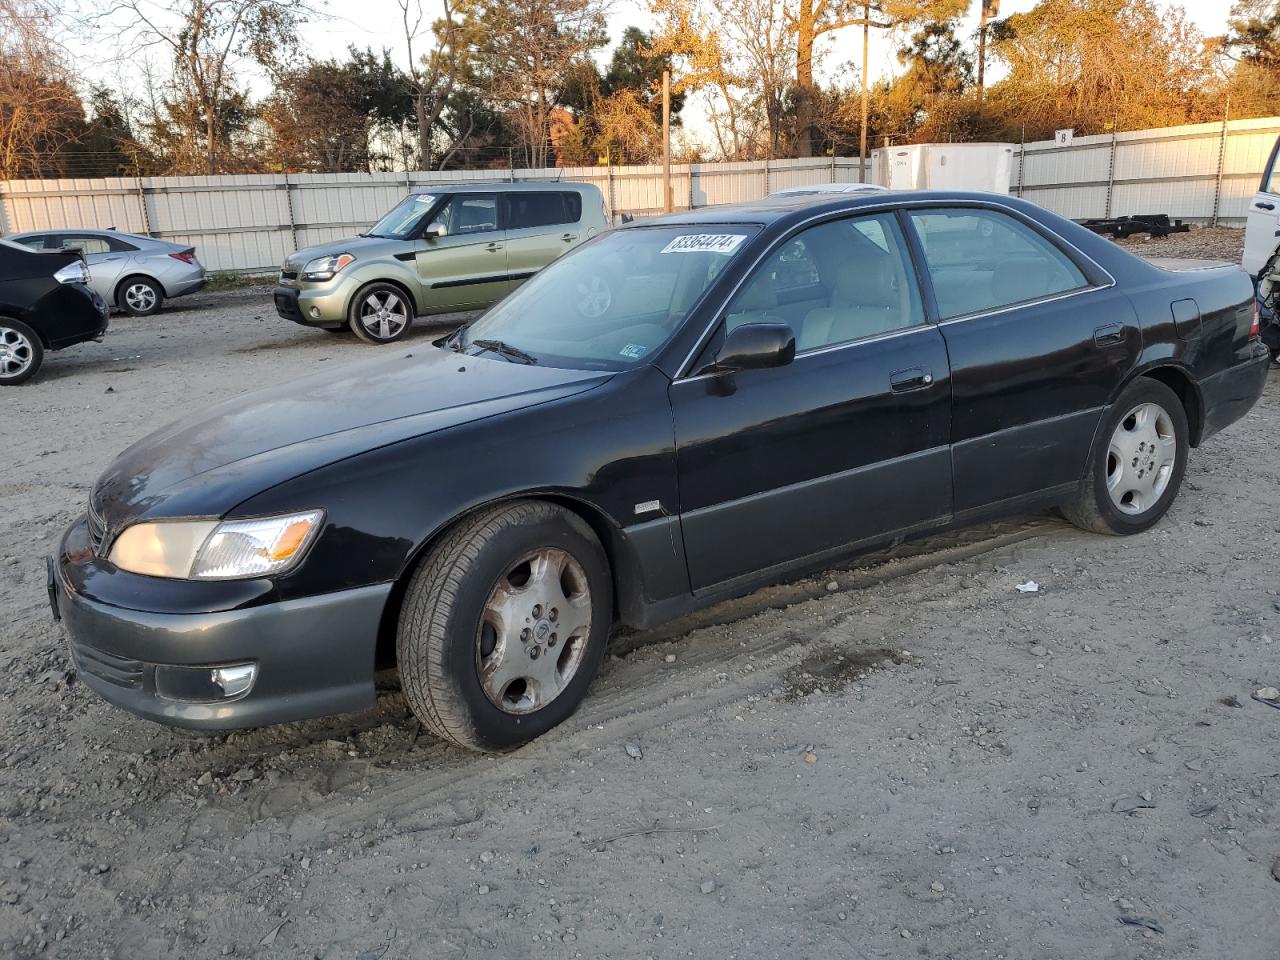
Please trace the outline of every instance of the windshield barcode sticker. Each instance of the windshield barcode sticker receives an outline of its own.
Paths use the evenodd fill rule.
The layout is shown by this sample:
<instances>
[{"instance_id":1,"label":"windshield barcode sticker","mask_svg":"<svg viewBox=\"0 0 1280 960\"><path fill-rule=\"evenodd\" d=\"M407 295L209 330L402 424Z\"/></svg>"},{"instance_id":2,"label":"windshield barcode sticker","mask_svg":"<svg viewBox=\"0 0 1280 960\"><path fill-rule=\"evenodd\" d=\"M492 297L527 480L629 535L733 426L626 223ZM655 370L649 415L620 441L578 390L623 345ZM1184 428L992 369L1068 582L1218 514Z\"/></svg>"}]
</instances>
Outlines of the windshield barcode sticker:
<instances>
[{"instance_id":1,"label":"windshield barcode sticker","mask_svg":"<svg viewBox=\"0 0 1280 960\"><path fill-rule=\"evenodd\" d=\"M746 237L740 234L690 234L673 239L659 252L663 253L709 252L727 255L733 253Z\"/></svg>"}]
</instances>

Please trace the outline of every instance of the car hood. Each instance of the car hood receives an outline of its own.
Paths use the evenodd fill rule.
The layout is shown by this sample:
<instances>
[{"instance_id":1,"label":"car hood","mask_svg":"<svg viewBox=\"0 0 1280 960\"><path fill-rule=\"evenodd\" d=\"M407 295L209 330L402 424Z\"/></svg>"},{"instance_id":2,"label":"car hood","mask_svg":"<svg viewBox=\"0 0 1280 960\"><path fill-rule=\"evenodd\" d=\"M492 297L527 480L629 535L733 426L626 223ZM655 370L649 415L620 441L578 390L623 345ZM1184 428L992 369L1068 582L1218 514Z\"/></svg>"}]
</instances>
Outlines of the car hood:
<instances>
[{"instance_id":1,"label":"car hood","mask_svg":"<svg viewBox=\"0 0 1280 960\"><path fill-rule=\"evenodd\" d=\"M375 237L357 236L303 248L289 255L282 268L286 270L299 270L308 262L317 258L347 253L356 257L357 261L381 255L393 248L397 251L404 250L412 241Z\"/></svg>"},{"instance_id":2,"label":"car hood","mask_svg":"<svg viewBox=\"0 0 1280 960\"><path fill-rule=\"evenodd\" d=\"M92 509L110 532L139 518L222 516L247 498L311 470L392 443L574 395L604 383L612 374L535 366L461 355L428 345L390 357L346 365L334 375L317 375L227 401L153 432L124 451L99 479L92 496Z\"/></svg>"}]
</instances>

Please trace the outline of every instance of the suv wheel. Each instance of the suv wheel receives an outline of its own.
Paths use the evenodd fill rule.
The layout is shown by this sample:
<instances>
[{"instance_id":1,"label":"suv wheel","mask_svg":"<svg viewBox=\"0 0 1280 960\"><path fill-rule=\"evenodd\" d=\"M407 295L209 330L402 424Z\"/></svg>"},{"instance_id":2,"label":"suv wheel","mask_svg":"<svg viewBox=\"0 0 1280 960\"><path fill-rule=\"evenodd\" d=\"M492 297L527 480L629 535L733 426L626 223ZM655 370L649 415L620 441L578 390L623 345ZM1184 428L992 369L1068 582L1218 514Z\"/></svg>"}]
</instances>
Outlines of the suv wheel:
<instances>
[{"instance_id":1,"label":"suv wheel","mask_svg":"<svg viewBox=\"0 0 1280 960\"><path fill-rule=\"evenodd\" d=\"M349 326L361 339L375 344L391 343L404 337L410 329L413 317L412 305L407 296L400 288L388 283L374 283L360 290L353 299L349 311Z\"/></svg>"},{"instance_id":2,"label":"suv wheel","mask_svg":"<svg viewBox=\"0 0 1280 960\"><path fill-rule=\"evenodd\" d=\"M18 321L0 317L0 385L18 385L33 377L42 364L44 352L42 344L37 334L28 326Z\"/></svg>"}]
</instances>

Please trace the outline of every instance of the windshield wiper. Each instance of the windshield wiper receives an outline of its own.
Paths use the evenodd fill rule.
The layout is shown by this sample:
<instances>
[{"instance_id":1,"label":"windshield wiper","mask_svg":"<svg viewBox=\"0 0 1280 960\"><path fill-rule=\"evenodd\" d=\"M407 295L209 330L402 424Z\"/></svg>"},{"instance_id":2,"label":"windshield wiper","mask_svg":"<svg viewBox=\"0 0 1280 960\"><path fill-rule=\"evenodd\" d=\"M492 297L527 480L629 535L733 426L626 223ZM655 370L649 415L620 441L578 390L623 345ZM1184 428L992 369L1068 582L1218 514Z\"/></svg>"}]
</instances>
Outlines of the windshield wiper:
<instances>
[{"instance_id":1,"label":"windshield wiper","mask_svg":"<svg viewBox=\"0 0 1280 960\"><path fill-rule=\"evenodd\" d=\"M510 360L530 365L538 364L537 358L526 352L499 340L487 339L476 339L470 341L469 345L494 352Z\"/></svg>"}]
</instances>

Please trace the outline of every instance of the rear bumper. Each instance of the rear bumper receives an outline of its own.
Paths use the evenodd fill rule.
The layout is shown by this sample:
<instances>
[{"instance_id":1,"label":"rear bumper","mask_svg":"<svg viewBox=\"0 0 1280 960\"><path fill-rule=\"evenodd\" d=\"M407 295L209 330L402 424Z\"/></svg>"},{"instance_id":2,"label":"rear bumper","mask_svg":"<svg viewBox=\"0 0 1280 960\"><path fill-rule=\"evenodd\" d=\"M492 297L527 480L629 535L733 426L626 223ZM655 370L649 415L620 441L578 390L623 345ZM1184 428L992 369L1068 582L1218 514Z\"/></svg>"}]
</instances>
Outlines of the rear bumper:
<instances>
[{"instance_id":1,"label":"rear bumper","mask_svg":"<svg viewBox=\"0 0 1280 960\"><path fill-rule=\"evenodd\" d=\"M143 718L170 725L202 729L230 729L261 726L365 709L375 704L373 675L377 633L391 585L378 585L224 611L180 614L151 612L114 606L74 590L66 567L73 562L62 549L49 563L49 598L55 614L64 624L77 671L84 683L109 702ZM210 703L165 698L157 691L157 672L169 667L215 667L256 664L254 684L243 694Z\"/></svg>"},{"instance_id":2,"label":"rear bumper","mask_svg":"<svg viewBox=\"0 0 1280 960\"><path fill-rule=\"evenodd\" d=\"M1202 441L1243 417L1257 403L1264 389L1270 364L1269 352L1264 344L1255 341L1250 348L1250 356L1236 365L1205 379L1200 385L1201 397L1204 407L1204 427L1201 437Z\"/></svg>"},{"instance_id":3,"label":"rear bumper","mask_svg":"<svg viewBox=\"0 0 1280 960\"><path fill-rule=\"evenodd\" d=\"M170 299L195 293L205 287L209 281L207 274L203 272L197 276L180 280L175 283L166 283L166 294Z\"/></svg>"}]
</instances>

